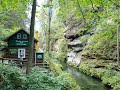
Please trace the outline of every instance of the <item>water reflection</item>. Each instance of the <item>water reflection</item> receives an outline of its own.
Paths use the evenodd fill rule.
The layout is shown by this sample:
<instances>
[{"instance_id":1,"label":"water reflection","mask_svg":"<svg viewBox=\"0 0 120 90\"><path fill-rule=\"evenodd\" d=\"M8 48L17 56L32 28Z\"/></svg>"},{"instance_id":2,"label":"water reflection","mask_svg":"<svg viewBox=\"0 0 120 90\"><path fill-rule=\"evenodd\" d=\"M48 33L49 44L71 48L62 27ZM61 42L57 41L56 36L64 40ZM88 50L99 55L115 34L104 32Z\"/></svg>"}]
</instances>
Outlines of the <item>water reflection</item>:
<instances>
[{"instance_id":1,"label":"water reflection","mask_svg":"<svg viewBox=\"0 0 120 90\"><path fill-rule=\"evenodd\" d=\"M68 71L66 72L71 73L76 80L77 82L80 86L82 90L109 90L111 89L107 87L101 82L100 81L100 80L93 78L90 77L83 73L72 67L68 66L67 66L65 71Z\"/></svg>"}]
</instances>

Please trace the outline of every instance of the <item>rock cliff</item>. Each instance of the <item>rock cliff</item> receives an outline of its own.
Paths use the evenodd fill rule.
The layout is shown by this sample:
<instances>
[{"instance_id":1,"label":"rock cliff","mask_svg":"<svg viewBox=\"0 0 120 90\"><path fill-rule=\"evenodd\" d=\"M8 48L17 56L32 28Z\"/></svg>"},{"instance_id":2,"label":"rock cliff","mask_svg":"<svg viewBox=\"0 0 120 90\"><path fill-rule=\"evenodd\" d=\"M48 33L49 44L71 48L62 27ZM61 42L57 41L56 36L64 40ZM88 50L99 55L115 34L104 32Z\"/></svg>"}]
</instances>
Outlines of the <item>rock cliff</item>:
<instances>
[{"instance_id":1,"label":"rock cliff","mask_svg":"<svg viewBox=\"0 0 120 90\"><path fill-rule=\"evenodd\" d=\"M67 57L67 63L70 64L79 65L82 57L81 54L82 56L82 51L85 46L86 46L87 42L88 41L80 41L81 38L84 38L91 35L92 32L90 33L87 32L84 26L84 21L82 20L77 21L72 19L73 20L68 20L70 21L66 23L66 29L65 27L64 37L66 38L68 50Z\"/></svg>"}]
</instances>

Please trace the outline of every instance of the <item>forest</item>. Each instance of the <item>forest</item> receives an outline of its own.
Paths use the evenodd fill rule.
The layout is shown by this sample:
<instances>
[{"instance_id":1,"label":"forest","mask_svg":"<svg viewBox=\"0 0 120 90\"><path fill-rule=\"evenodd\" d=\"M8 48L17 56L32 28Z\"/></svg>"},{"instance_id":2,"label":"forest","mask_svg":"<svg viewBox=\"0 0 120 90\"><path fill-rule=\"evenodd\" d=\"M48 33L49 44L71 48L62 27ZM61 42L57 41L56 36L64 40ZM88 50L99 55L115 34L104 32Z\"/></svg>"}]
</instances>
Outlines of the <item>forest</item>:
<instances>
[{"instance_id":1,"label":"forest","mask_svg":"<svg viewBox=\"0 0 120 90\"><path fill-rule=\"evenodd\" d=\"M0 90L120 90L120 35L120 0L0 0L0 62Z\"/></svg>"}]
</instances>

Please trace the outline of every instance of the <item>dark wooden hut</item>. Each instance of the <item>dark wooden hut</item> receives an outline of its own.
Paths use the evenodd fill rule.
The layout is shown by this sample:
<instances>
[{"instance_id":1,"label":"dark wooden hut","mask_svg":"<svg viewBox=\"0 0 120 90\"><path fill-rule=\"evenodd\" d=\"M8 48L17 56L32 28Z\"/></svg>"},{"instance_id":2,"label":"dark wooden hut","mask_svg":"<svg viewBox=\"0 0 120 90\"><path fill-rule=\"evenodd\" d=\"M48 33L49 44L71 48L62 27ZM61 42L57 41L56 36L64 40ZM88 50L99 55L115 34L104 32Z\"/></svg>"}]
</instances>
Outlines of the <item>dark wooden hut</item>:
<instances>
[{"instance_id":1,"label":"dark wooden hut","mask_svg":"<svg viewBox=\"0 0 120 90\"><path fill-rule=\"evenodd\" d=\"M4 40L8 43L8 50L7 48L6 58L14 59L18 60L22 58L23 59L23 63L26 63L28 59L29 47L30 42L29 41L29 33L26 31L22 29L19 30L11 35ZM43 53L39 53L39 56L37 52L36 54L36 50L35 47L38 41L37 39L34 39L34 53L33 51L34 55L33 63L37 64L35 63L39 63L43 62ZM16 61L17 64L19 61Z\"/></svg>"}]
</instances>

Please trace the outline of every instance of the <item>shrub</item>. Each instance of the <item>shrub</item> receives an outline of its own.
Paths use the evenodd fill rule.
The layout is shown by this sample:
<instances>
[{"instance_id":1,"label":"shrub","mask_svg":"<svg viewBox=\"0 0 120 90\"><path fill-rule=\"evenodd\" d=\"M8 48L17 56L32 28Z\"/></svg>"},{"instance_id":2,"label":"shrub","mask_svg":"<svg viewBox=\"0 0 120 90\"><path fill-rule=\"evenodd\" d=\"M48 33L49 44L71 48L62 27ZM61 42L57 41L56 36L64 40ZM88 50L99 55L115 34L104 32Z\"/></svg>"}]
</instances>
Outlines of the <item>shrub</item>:
<instances>
[{"instance_id":1,"label":"shrub","mask_svg":"<svg viewBox=\"0 0 120 90\"><path fill-rule=\"evenodd\" d=\"M120 90L120 86L119 88L120 83L120 79L119 76L120 78L120 73L112 70L106 70L106 72L105 72L103 77L102 78L103 83L109 85L115 90Z\"/></svg>"},{"instance_id":2,"label":"shrub","mask_svg":"<svg viewBox=\"0 0 120 90\"><path fill-rule=\"evenodd\" d=\"M50 67L52 71L54 71L58 76L59 74L58 79L62 85L62 87L63 85L62 90L80 90L80 88L72 76L68 73L63 72L62 69L63 68L61 64L51 63L50 62Z\"/></svg>"},{"instance_id":3,"label":"shrub","mask_svg":"<svg viewBox=\"0 0 120 90\"><path fill-rule=\"evenodd\" d=\"M59 76L58 77L58 78L62 84L62 86L63 86L65 87L61 90L80 90L80 88L77 84L75 80L71 75L72 74L67 73L63 73Z\"/></svg>"},{"instance_id":4,"label":"shrub","mask_svg":"<svg viewBox=\"0 0 120 90\"><path fill-rule=\"evenodd\" d=\"M22 87L22 82L23 84L24 79L21 74L21 70L19 68L12 66L1 64L0 65L0 79L1 77L0 82L0 89L3 90L12 90L17 89Z\"/></svg>"},{"instance_id":5,"label":"shrub","mask_svg":"<svg viewBox=\"0 0 120 90\"><path fill-rule=\"evenodd\" d=\"M62 86L57 77L54 77L56 76L52 73L46 73L40 72L42 71L37 68L34 68L31 74L27 77L27 81L25 86L25 90L61 90Z\"/></svg>"},{"instance_id":6,"label":"shrub","mask_svg":"<svg viewBox=\"0 0 120 90\"><path fill-rule=\"evenodd\" d=\"M0 64L0 90L80 90L79 86L77 85L75 81L71 76L71 75L67 73L63 73L58 76L55 76L57 75L53 73L48 70L38 67L36 67L32 68L32 70L31 74L26 77L25 73L21 72L22 69L20 69L15 66L6 65ZM59 67L60 72L62 71ZM54 69L56 67L55 65ZM59 66L58 64L57 66Z\"/></svg>"},{"instance_id":7,"label":"shrub","mask_svg":"<svg viewBox=\"0 0 120 90\"><path fill-rule=\"evenodd\" d=\"M116 71L116 69L117 67L113 65L115 64L107 63L107 66L105 62L94 60L89 61L89 64L88 62L87 64L88 60L87 61L83 61L80 66L79 68L80 70L88 75L101 79L103 83L112 87L113 89L114 90L120 90L120 77L119 79L120 75L120 72L118 71ZM101 66L105 66L106 67L102 67L96 68L96 64L98 67L98 62ZM93 64L95 65L90 65ZM119 70L119 67L118 68Z\"/></svg>"}]
</instances>

